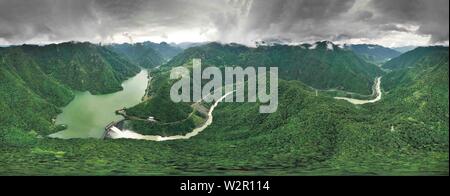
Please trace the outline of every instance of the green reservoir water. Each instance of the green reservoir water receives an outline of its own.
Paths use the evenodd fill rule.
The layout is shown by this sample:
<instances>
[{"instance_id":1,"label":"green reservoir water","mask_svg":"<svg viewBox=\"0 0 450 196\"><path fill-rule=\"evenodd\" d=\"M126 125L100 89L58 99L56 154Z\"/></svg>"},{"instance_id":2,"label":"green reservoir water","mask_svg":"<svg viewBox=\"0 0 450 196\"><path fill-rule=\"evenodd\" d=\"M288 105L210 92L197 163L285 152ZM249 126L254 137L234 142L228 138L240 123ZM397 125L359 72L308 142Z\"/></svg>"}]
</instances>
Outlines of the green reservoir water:
<instances>
[{"instance_id":1,"label":"green reservoir water","mask_svg":"<svg viewBox=\"0 0 450 196\"><path fill-rule=\"evenodd\" d=\"M115 114L116 110L126 107L130 107L139 103L144 95L149 80L147 70L143 70L138 74L122 84L124 90L119 92L105 95L93 95L88 92L77 92L74 100L68 105L62 109L63 112L57 116L56 124L64 124L68 126L66 130L50 135L52 137L65 139L76 138L100 138L103 134L105 126L114 121L122 120L122 117Z\"/></svg>"}]
</instances>

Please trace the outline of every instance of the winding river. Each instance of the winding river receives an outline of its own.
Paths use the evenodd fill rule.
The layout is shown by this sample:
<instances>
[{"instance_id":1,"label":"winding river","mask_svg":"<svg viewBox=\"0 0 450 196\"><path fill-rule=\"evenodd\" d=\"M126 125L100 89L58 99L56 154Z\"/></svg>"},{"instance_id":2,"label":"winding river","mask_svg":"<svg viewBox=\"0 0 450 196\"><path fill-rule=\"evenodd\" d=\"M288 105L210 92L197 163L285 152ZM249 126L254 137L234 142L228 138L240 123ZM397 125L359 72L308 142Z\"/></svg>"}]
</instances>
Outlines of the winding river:
<instances>
[{"instance_id":1,"label":"winding river","mask_svg":"<svg viewBox=\"0 0 450 196\"><path fill-rule=\"evenodd\" d=\"M64 139L79 138L102 138L105 126L114 121L116 122L124 118L115 114L116 110L126 107L130 107L140 103L149 82L149 74L147 70L142 70L139 74L128 80L123 83L123 91L105 95L93 95L88 92L77 92L74 100L67 106L62 108L63 112L57 116L56 124L63 124L68 126L68 129L51 135L49 137ZM114 127L110 130L109 135L112 139L130 139L156 141L164 141L189 139L196 136L212 124L213 120L213 113L215 108L228 96L235 92L228 92L212 105L208 113L208 117L205 123L200 127L194 129L189 133L185 135L178 135L165 137L156 135L142 135L130 130L121 130ZM381 77L377 77L375 81L373 89L375 98L371 100L362 100L343 97L334 97L338 100L344 100L356 105L361 105L380 101L382 96L381 85Z\"/></svg>"},{"instance_id":2,"label":"winding river","mask_svg":"<svg viewBox=\"0 0 450 196\"><path fill-rule=\"evenodd\" d=\"M340 100L344 100L349 102L355 105L362 105L370 103L374 103L380 101L382 97L381 85L381 81L382 77L377 77L375 80L374 86L373 91L374 89L373 95L374 93L375 98L371 100L362 100L349 98L343 97L335 97L335 99Z\"/></svg>"},{"instance_id":3,"label":"winding river","mask_svg":"<svg viewBox=\"0 0 450 196\"><path fill-rule=\"evenodd\" d=\"M109 134L111 138L116 139L134 139L138 140L159 141L163 141L178 140L189 139L195 136L196 136L212 124L213 120L213 114L214 110L218 105L221 102L228 96L234 93L234 91L230 92L228 92L212 105L208 113L208 118L206 122L200 127L196 128L191 132L185 135L181 135L171 136L166 137L155 135L145 135L139 134L130 130L120 130L114 127L113 128L110 132Z\"/></svg>"},{"instance_id":4,"label":"winding river","mask_svg":"<svg viewBox=\"0 0 450 196\"><path fill-rule=\"evenodd\" d=\"M185 139L189 139L196 136L212 124L213 120L213 111L221 101L234 92L229 92L223 96L216 102L213 105L210 109L208 114L208 118L204 125L195 129L191 132L185 135L181 135L171 136L166 137L155 135L143 135L130 130L120 130L114 127L109 134L111 138L116 139L134 139L138 140L159 141L180 140ZM373 94L375 98L371 100L364 100L354 99L342 97L335 97L335 99L340 100L345 100L353 104L357 105L361 105L370 103L374 103L380 101L382 97L381 84L381 77L376 77L373 89Z\"/></svg>"}]
</instances>

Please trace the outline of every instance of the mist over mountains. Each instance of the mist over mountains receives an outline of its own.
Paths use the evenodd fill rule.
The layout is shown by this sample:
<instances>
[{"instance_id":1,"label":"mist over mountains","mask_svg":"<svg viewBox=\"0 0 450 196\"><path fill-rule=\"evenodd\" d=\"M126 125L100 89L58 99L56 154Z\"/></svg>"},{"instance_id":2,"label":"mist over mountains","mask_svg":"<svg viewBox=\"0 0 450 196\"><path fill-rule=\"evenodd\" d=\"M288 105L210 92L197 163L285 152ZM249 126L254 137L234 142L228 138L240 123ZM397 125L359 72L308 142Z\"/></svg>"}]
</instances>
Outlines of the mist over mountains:
<instances>
[{"instance_id":1,"label":"mist over mountains","mask_svg":"<svg viewBox=\"0 0 450 196\"><path fill-rule=\"evenodd\" d=\"M257 41L278 39L296 43L311 42L323 40L353 44L367 43L395 47L414 45L433 45L439 43L448 44L449 17L448 12L449 2L445 0L417 1L401 0L392 1L386 0L343 0L338 3L332 0L279 0L258 1L252 0L236 1L220 0L216 1L200 0L185 1L181 0L162 1L158 0L142 1L64 0L59 1L45 0L34 2L23 0L0 0L0 45L23 44L42 44L66 42L71 40L109 43L136 43L151 40L170 43L220 41L226 43L236 43L252 45Z\"/></svg>"}]
</instances>

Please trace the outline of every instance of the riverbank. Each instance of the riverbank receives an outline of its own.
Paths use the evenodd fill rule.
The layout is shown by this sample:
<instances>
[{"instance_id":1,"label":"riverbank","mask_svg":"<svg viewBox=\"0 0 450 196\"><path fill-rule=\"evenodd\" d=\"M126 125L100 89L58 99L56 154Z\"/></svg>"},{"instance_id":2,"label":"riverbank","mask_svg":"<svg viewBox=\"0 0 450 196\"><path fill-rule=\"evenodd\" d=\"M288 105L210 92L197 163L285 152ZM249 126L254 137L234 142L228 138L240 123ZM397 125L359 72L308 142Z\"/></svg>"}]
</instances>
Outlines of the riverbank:
<instances>
[{"instance_id":1,"label":"riverbank","mask_svg":"<svg viewBox=\"0 0 450 196\"><path fill-rule=\"evenodd\" d=\"M381 100L382 96L381 85L381 81L382 77L377 77L375 80L374 86L373 89L373 96L375 96L375 98L371 100L363 100L350 98L344 97L333 97L337 100L344 100L349 102L355 105L362 105L370 103L375 103Z\"/></svg>"},{"instance_id":2,"label":"riverbank","mask_svg":"<svg viewBox=\"0 0 450 196\"><path fill-rule=\"evenodd\" d=\"M94 95L88 92L77 92L73 101L61 109L62 113L57 116L55 124L66 124L68 129L49 135L49 137L62 139L85 138L103 138L105 126L112 122L118 122L124 118L115 114L115 110L126 107L130 107L141 102L148 84L148 71L143 68L140 73L122 83L123 90L115 93L103 95Z\"/></svg>"},{"instance_id":3,"label":"riverbank","mask_svg":"<svg viewBox=\"0 0 450 196\"><path fill-rule=\"evenodd\" d=\"M213 114L214 110L218 105L221 102L228 96L234 93L234 91L228 93L223 96L210 107L208 114L208 118L204 124L200 127L196 128L189 133L185 135L181 135L171 136L166 137L157 135L142 135L130 130L121 130L120 132L114 131L109 131L107 135L108 135L113 139L134 139L138 140L157 141L161 141L180 140L189 139L195 136L196 136L212 124L213 120Z\"/></svg>"}]
</instances>

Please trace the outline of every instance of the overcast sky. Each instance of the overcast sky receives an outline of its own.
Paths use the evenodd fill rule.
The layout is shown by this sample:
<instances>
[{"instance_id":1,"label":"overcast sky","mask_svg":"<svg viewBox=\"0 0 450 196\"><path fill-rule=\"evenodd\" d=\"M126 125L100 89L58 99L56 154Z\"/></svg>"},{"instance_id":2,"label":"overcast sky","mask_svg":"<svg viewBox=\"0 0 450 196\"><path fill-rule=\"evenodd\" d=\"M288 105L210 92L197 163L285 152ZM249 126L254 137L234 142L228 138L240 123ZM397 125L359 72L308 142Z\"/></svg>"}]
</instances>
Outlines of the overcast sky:
<instances>
[{"instance_id":1,"label":"overcast sky","mask_svg":"<svg viewBox=\"0 0 450 196\"><path fill-rule=\"evenodd\" d=\"M111 43L150 41L185 42L218 41L225 42L235 42L250 45L256 41L267 40L280 40L291 43L299 43L323 40L329 40L338 43L373 43L391 47L413 45L448 44L449 36L449 0L0 0L0 45L31 43L39 44L68 41L72 40Z\"/></svg>"}]
</instances>

